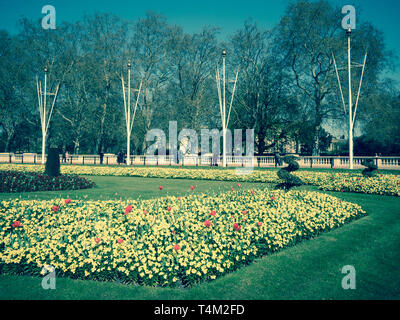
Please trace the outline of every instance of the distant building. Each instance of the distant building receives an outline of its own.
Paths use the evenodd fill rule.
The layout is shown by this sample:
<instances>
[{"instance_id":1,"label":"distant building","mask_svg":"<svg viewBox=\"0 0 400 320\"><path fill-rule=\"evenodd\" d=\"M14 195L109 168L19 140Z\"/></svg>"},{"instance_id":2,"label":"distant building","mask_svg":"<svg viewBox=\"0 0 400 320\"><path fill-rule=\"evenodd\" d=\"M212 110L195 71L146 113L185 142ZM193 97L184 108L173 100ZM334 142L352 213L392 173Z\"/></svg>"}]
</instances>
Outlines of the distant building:
<instances>
[{"instance_id":1,"label":"distant building","mask_svg":"<svg viewBox=\"0 0 400 320\"><path fill-rule=\"evenodd\" d=\"M338 138L334 137L333 137L330 145L327 151L331 153L339 154L348 141L346 140L344 135L343 135Z\"/></svg>"}]
</instances>

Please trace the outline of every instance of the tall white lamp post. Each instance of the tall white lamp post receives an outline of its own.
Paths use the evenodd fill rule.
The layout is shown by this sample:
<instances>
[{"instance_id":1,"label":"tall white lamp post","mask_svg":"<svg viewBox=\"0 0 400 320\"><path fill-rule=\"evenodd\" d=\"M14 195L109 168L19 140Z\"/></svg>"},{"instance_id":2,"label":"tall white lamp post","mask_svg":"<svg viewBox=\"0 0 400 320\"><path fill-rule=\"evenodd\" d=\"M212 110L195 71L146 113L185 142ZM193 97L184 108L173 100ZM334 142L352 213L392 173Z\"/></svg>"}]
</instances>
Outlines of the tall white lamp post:
<instances>
[{"instance_id":1,"label":"tall white lamp post","mask_svg":"<svg viewBox=\"0 0 400 320\"><path fill-rule=\"evenodd\" d=\"M228 115L226 115L226 56L226 52L225 48L222 52L223 69L222 72L222 90L221 87L221 81L219 68L217 66L216 75L216 79L218 95L220 107L221 120L222 124L223 138L223 167L226 167L227 163L226 158L226 131L229 124L231 110L232 106L238 78L239 70L237 70L235 79L227 82L233 82L234 84L229 107Z\"/></svg>"},{"instance_id":2,"label":"tall white lamp post","mask_svg":"<svg viewBox=\"0 0 400 320\"><path fill-rule=\"evenodd\" d=\"M365 68L367 56L368 53L365 54L363 64L353 64L353 67L362 67L362 71L359 86L355 105L353 111L352 90L352 75L351 70L352 66L351 57L351 27L347 31L348 52L347 56L348 64L348 104L349 126L349 169L354 169L354 159L353 138L354 126L357 110L363 79ZM339 74L335 58L333 54L333 60L334 64L339 87L342 101L345 112L346 112L346 106L344 98Z\"/></svg>"},{"instance_id":3,"label":"tall white lamp post","mask_svg":"<svg viewBox=\"0 0 400 320\"><path fill-rule=\"evenodd\" d=\"M123 93L124 105L126 127L127 145L127 155L126 164L130 166L130 143L132 130L137 108L139 101L142 85L142 80L140 83L139 89L135 89L134 91L137 92L137 97L132 115L131 104L131 64L132 63L128 62L128 83L126 88L125 85L125 81L123 75L121 75Z\"/></svg>"},{"instance_id":4,"label":"tall white lamp post","mask_svg":"<svg viewBox=\"0 0 400 320\"><path fill-rule=\"evenodd\" d=\"M44 92L42 88L42 83L36 77L37 86L38 102L41 122L42 138L42 154L41 163L45 165L45 155L46 141L48 130L52 115L55 104L58 94L60 84L58 84L54 93L47 92L47 74L48 70L45 66L44 73L45 71L44 82ZM52 101L50 110L47 109L47 96L53 96L53 101Z\"/></svg>"}]
</instances>

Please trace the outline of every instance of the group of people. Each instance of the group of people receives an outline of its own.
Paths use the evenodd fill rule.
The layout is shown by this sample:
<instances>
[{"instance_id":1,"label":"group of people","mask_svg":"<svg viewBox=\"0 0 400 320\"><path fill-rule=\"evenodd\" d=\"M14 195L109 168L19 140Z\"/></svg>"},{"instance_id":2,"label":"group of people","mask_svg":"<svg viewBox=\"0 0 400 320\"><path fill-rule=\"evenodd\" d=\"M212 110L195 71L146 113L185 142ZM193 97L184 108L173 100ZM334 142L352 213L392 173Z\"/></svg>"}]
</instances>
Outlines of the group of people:
<instances>
[{"instance_id":1,"label":"group of people","mask_svg":"<svg viewBox=\"0 0 400 320\"><path fill-rule=\"evenodd\" d=\"M68 150L62 152L62 163L68 163L69 159L70 160L72 164L72 157L69 156ZM100 164L103 164L104 157L104 153L102 152L100 152L99 155L100 160Z\"/></svg>"}]
</instances>

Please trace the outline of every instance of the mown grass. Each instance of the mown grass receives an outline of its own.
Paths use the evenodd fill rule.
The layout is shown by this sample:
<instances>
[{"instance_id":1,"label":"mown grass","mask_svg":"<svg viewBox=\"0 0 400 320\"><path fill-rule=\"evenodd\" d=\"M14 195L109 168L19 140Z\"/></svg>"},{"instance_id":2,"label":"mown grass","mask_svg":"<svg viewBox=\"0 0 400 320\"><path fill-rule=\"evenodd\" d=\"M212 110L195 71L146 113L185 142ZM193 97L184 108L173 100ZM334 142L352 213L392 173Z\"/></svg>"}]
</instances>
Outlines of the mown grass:
<instances>
[{"instance_id":1,"label":"mown grass","mask_svg":"<svg viewBox=\"0 0 400 320\"><path fill-rule=\"evenodd\" d=\"M328 193L349 201L359 204L368 212L368 216L313 239L271 255L262 258L251 264L212 282L185 289L175 289L124 285L119 283L73 280L66 278L57 278L57 290L42 290L40 277L0 275L0 299L400 299L400 291L400 198L394 197L347 193ZM99 187L88 190L61 192L44 192L0 195L0 199L9 199L17 197L25 199L48 199L59 197L77 199L117 199L152 198L168 194L181 196L193 192L204 192L211 193L229 190L237 185L231 182L159 179L124 177L92 177ZM344 265L353 265L357 273L357 290L344 290L341 286L342 275L341 270ZM254 188L265 187L265 184L242 183L242 188ZM320 192L314 187L306 186L301 188ZM159 185L165 186L163 192L158 189ZM192 192L189 185L193 185L197 188Z\"/></svg>"}]
</instances>

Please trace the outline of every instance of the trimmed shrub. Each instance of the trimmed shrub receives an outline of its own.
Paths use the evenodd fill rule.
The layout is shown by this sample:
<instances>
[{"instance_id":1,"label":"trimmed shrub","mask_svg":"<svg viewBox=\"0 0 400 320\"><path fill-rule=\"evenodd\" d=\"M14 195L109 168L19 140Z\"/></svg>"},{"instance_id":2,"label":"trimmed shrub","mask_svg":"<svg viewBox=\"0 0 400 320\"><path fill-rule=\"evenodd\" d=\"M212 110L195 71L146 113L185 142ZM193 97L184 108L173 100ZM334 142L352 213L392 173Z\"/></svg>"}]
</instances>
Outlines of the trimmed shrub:
<instances>
[{"instance_id":1,"label":"trimmed shrub","mask_svg":"<svg viewBox=\"0 0 400 320\"><path fill-rule=\"evenodd\" d=\"M362 171L362 175L365 177L372 177L376 176L378 167L377 166L374 162L374 160L373 159L369 159L367 160L363 160L362 163L363 166L368 167Z\"/></svg>"},{"instance_id":2,"label":"trimmed shrub","mask_svg":"<svg viewBox=\"0 0 400 320\"><path fill-rule=\"evenodd\" d=\"M302 180L298 177L290 173L299 169L299 165L293 156L287 156L282 158L284 162L288 164L288 166L279 170L277 174L280 179L284 181L284 182L277 185L275 189L280 189L289 190L294 187L296 186L300 186L303 184Z\"/></svg>"}]
</instances>

